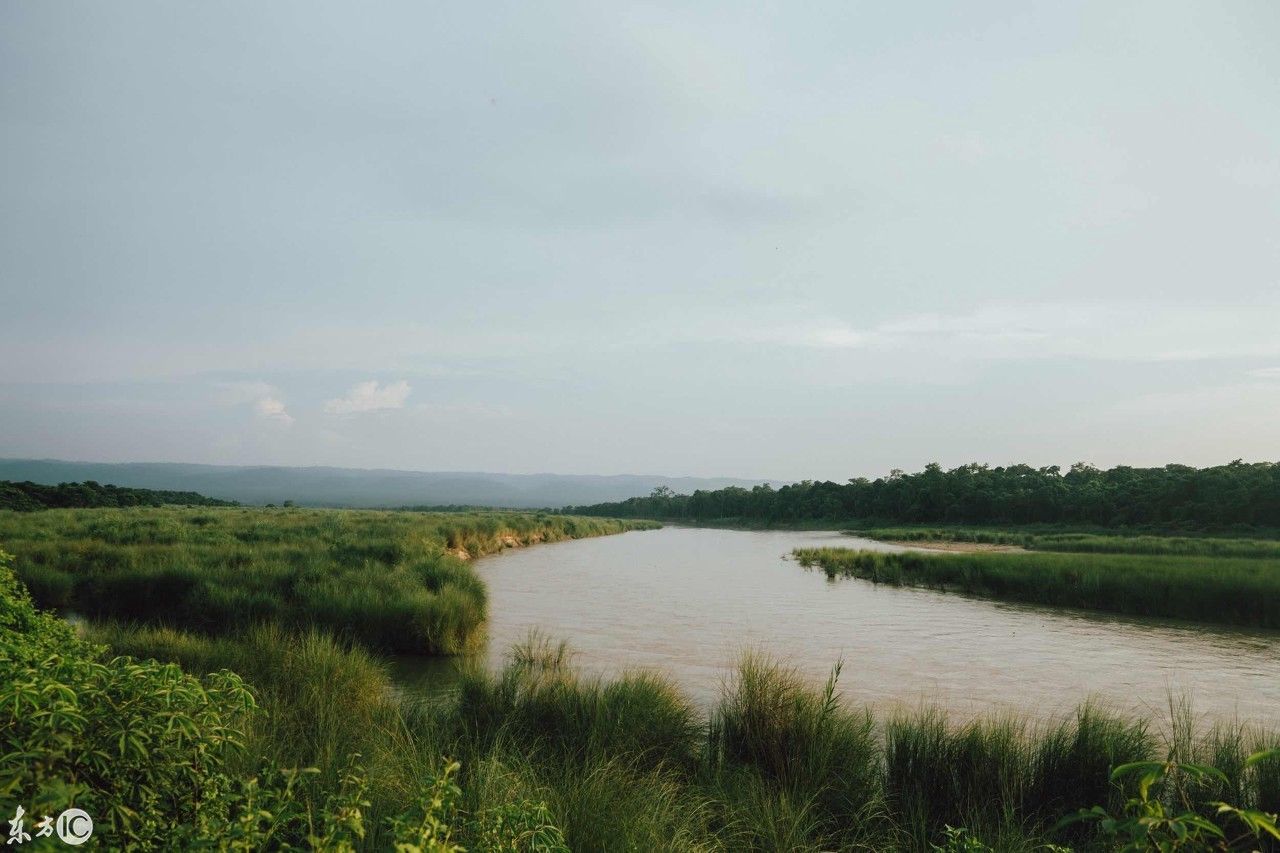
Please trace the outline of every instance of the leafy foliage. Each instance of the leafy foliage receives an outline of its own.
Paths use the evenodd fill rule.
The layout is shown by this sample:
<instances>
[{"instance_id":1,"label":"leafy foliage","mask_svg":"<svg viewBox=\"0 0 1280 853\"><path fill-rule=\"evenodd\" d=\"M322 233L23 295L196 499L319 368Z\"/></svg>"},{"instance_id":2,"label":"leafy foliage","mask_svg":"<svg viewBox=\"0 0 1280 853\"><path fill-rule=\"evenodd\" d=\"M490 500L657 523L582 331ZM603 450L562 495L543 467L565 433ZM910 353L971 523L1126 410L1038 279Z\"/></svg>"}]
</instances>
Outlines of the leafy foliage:
<instances>
[{"instance_id":1,"label":"leafy foliage","mask_svg":"<svg viewBox=\"0 0 1280 853\"><path fill-rule=\"evenodd\" d=\"M1113 850L1132 853L1214 850L1233 851L1256 850L1264 837L1280 841L1276 815L1259 809L1240 808L1220 801L1206 803L1213 811L1208 815L1190 799L1187 783L1217 782L1223 785L1230 784L1226 774L1213 766L1169 760L1133 762L1116 767L1111 774L1111 781L1119 782L1128 777L1136 778L1137 792L1117 815L1100 806L1081 811L1062 823L1095 822ZM1244 763L1247 768L1280 754L1280 750L1268 750L1251 755Z\"/></svg>"},{"instance_id":2,"label":"leafy foliage","mask_svg":"<svg viewBox=\"0 0 1280 853\"><path fill-rule=\"evenodd\" d=\"M0 801L26 803L34 814L54 814L73 805L91 813L103 843L111 848L257 850L263 849L362 850L370 834L367 768L357 753L329 791L317 800L308 781L322 774L318 768L288 769L270 760L250 774L241 773L247 735L264 711L240 677L224 669L197 679L174 664L110 655L104 647L79 639L64 621L37 611L9 565L10 556L0 551ZM463 850L454 837L477 838L488 851L568 851L543 802L517 801L470 816L457 808L456 763L448 763L439 775L428 774L404 811L383 819L380 838L402 853L452 853Z\"/></svg>"},{"instance_id":3,"label":"leafy foliage","mask_svg":"<svg viewBox=\"0 0 1280 853\"><path fill-rule=\"evenodd\" d=\"M461 766L457 761L447 763L441 773L427 779L410 810L389 820L398 853L463 853L467 848L454 842L457 837L474 838L474 849L499 853L569 853L562 832L552 821L545 803L525 801L506 802L469 817L459 804L464 794L454 778Z\"/></svg>"},{"instance_id":4,"label":"leafy foliage","mask_svg":"<svg viewBox=\"0 0 1280 853\"><path fill-rule=\"evenodd\" d=\"M8 556L0 553L0 751L0 798L32 804L35 811L46 814L74 805L91 812L112 837L132 839L141 846L160 845L174 823L193 825L226 818L229 781L224 769L235 750L242 746L244 718L255 706L251 695L236 674L221 671L199 681L173 665L107 656L105 649L79 641L64 623L35 609L8 566Z\"/></svg>"},{"instance_id":5,"label":"leafy foliage","mask_svg":"<svg viewBox=\"0 0 1280 853\"><path fill-rule=\"evenodd\" d=\"M1059 466L1036 468L1025 465L1002 467L972 464L945 471L935 462L914 475L897 471L877 479L856 478L844 483L806 481L776 489L764 484L749 490L739 487L676 496L666 492L619 502L567 508L578 515L703 521L729 519L769 523L871 519L893 522L987 524L1072 524L1202 529L1248 526L1272 529L1280 527L1280 462L1238 462L1203 469L1173 464L1158 468L1116 467L1105 471L1079 462L1063 473Z\"/></svg>"},{"instance_id":6,"label":"leafy foliage","mask_svg":"<svg viewBox=\"0 0 1280 853\"><path fill-rule=\"evenodd\" d=\"M61 483L56 486L42 485L31 482L0 481L0 509L31 511L52 508L121 507L178 505L187 506L239 506L237 502L210 498L191 491L158 490L102 485L95 481L89 480L82 483Z\"/></svg>"}]
</instances>

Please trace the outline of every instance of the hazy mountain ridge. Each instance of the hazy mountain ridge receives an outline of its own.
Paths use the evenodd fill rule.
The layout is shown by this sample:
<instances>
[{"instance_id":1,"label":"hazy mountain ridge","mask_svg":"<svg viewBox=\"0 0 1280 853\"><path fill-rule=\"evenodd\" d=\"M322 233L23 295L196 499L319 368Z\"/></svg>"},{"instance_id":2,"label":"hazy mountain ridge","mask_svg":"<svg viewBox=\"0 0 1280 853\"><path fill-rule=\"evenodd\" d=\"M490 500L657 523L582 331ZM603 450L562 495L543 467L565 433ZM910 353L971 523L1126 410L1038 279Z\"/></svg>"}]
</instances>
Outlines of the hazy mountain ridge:
<instances>
[{"instance_id":1,"label":"hazy mountain ridge","mask_svg":"<svg viewBox=\"0 0 1280 853\"><path fill-rule=\"evenodd\" d=\"M371 507L455 504L520 508L549 507L616 501L649 493L657 486L667 486L682 493L736 486L748 487L770 481L729 478L668 477L657 475L598 475L508 474L480 472L437 472L326 467L228 466L176 463L99 463L56 460L0 459L0 479L50 484L90 480L122 486L164 490L196 491L205 496L251 504L279 503L290 499L301 505Z\"/></svg>"}]
</instances>

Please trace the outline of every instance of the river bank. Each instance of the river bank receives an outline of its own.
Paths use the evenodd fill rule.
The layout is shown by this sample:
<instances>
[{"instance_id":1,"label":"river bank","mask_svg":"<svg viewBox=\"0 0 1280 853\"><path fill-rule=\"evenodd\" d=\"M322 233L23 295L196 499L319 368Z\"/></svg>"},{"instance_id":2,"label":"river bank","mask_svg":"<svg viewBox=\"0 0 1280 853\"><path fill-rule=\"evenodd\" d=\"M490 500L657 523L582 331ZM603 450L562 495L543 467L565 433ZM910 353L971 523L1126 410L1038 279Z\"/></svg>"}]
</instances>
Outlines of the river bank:
<instances>
[{"instance_id":1,"label":"river bank","mask_svg":"<svg viewBox=\"0 0 1280 853\"><path fill-rule=\"evenodd\" d=\"M41 608L75 611L88 619L178 625L187 630L216 635L264 623L318 628L352 638L373 650L404 654L453 654L476 648L488 608L484 587L469 562L473 558L535 543L553 542L660 527L654 522L580 518L542 513L483 512L435 513L401 511L222 508L59 509L33 513L0 512L0 543L15 555L15 568Z\"/></svg>"},{"instance_id":2,"label":"river bank","mask_svg":"<svg viewBox=\"0 0 1280 853\"><path fill-rule=\"evenodd\" d=\"M148 839L163 825L166 841L239 840L256 850L284 845L384 849L396 843L508 850L927 850L958 825L997 849L1031 851L1050 841L1103 850L1091 827L1055 830L1057 819L1081 807L1121 809L1129 788L1108 782L1108 769L1125 760L1175 758L1223 765L1227 782L1195 793L1274 810L1280 801L1280 760L1244 769L1243 756L1274 741L1278 652L1273 636L1098 618L861 583L824 583L783 558L795 545L851 541L837 532L759 532L674 528L511 548L495 520L479 528L460 515L454 533L430 540L445 559L474 574L488 602L489 650L455 675L455 688L437 695L394 687L388 661L350 633L335 633L321 610L303 625L232 626L213 634L142 621L86 626L87 644L58 619L31 614L16 577L1 576L4 736L49 757L38 772L16 761L0 780L26 802L51 802L71 777L87 785L79 803L105 816L99 830L115 847ZM356 559L376 578L382 538L332 536L322 549L281 511L247 511L237 570L253 575L292 558L303 575L311 558ZM153 548L176 560L167 525L87 525L108 547L32 536L36 554L67 552L64 561L147 559ZM44 713L11 712L29 700L47 712L88 721L68 750ZM130 822L117 804L136 809L136 779L159 793L140 806L149 823ZM449 549L486 547L470 535L496 543L497 553L465 563ZM1168 692L1173 674L1195 710L1168 712ZM856 544L892 555L903 550L870 541ZM1114 692L1080 706L1099 684ZM120 733L146 736L145 753ZM574 526L564 536L601 529Z\"/></svg>"},{"instance_id":3,"label":"river bank","mask_svg":"<svg viewBox=\"0 0 1280 853\"><path fill-rule=\"evenodd\" d=\"M1264 559L1100 553L904 553L888 554L850 547L800 548L793 553L801 565L821 567L829 579L852 577L883 584L958 591L969 595L1031 604L1137 616L1166 618L1275 631L1280 629L1280 560Z\"/></svg>"}]
</instances>

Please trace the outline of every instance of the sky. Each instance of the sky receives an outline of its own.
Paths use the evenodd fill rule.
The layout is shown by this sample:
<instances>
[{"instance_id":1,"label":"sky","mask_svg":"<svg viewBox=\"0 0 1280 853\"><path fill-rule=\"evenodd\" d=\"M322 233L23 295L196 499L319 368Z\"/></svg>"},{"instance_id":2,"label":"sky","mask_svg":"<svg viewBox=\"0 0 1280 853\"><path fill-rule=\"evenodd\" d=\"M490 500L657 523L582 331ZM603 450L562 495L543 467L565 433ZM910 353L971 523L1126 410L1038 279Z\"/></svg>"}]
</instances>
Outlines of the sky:
<instances>
[{"instance_id":1,"label":"sky","mask_svg":"<svg viewBox=\"0 0 1280 853\"><path fill-rule=\"evenodd\" d=\"M51 2L6 0L0 21L0 456L563 473L622 473L836 480L940 463L1150 465L1280 459L1280 5L1273 2L643 3Z\"/></svg>"}]
</instances>

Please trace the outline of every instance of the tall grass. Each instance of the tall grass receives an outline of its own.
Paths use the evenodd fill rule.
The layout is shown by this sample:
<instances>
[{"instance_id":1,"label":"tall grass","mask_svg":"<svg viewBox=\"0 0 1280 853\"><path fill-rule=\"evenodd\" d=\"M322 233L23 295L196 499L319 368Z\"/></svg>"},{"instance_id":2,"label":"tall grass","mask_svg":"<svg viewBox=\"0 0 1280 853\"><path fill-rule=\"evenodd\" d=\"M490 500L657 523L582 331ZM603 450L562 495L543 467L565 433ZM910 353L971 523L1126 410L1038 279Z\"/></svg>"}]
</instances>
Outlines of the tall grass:
<instances>
[{"instance_id":1,"label":"tall grass","mask_svg":"<svg viewBox=\"0 0 1280 853\"><path fill-rule=\"evenodd\" d=\"M1262 628L1280 628L1280 560L1093 554L1036 553L1032 554L986 553L956 554L884 553L838 548L797 549L794 554L803 566L820 566L829 578L856 577L882 583L958 590L968 594L1047 605Z\"/></svg>"},{"instance_id":2,"label":"tall grass","mask_svg":"<svg viewBox=\"0 0 1280 853\"><path fill-rule=\"evenodd\" d=\"M413 654L457 653L475 646L485 617L486 590L466 559L519 545L647 528L654 524L527 513L427 513L375 511L139 508L126 510L68 510L33 513L0 512L0 542L16 556L16 569L39 605L93 618L176 626L212 635L270 622L290 629L316 627L379 650Z\"/></svg>"},{"instance_id":3,"label":"tall grass","mask_svg":"<svg viewBox=\"0 0 1280 853\"><path fill-rule=\"evenodd\" d=\"M819 842L824 846L844 847L872 842L884 817L884 796L880 776L882 761L870 713L850 710L840 703L836 690L842 664L837 664L823 690L817 691L794 670L759 654L747 654L741 662L709 724L708 755L716 795L731 804L733 817L752 846L781 849Z\"/></svg>"},{"instance_id":4,"label":"tall grass","mask_svg":"<svg viewBox=\"0 0 1280 853\"><path fill-rule=\"evenodd\" d=\"M1099 841L1085 825L1055 831L1058 818L1092 804L1115 808L1130 792L1107 779L1110 768L1129 761L1168 758L1217 764L1228 773L1228 786L1194 791L1196 801L1221 797L1243 806L1280 810L1280 761L1243 771L1243 755L1280 743L1280 734L1238 725L1199 727L1176 705L1161 726L1126 718L1088 704L1061 720L1039 724L1006 716L953 725L938 708L925 707L881 720L839 699L839 665L825 685L809 683L790 667L759 654L745 655L710 714L703 715L663 678L640 671L609 680L579 674L566 647L537 636L515 648L500 672L467 671L456 697L419 703L394 698L383 665L359 648L313 632L290 634L270 627L214 638L149 627L99 626L91 636L122 653L180 663L192 673L237 668L260 698L242 773L271 760L283 766L315 765L322 771L295 792L307 813L322 811L353 759L372 782L365 809L371 825L412 805L423 780L437 776L451 759L462 763L460 808L467 815L492 815L540 803L573 850L929 850L948 826L965 826L998 850L1031 850L1048 841L1094 850ZM377 829L363 841L367 849L382 849L390 839ZM458 840L484 850L464 826Z\"/></svg>"},{"instance_id":5,"label":"tall grass","mask_svg":"<svg viewBox=\"0 0 1280 853\"><path fill-rule=\"evenodd\" d=\"M466 782L487 791L515 778L518 791L541 792L574 849L926 850L941 839L945 826L965 826L999 849L1028 850L1051 840L1089 850L1096 840L1087 827L1055 829L1060 817L1094 805L1116 809L1132 791L1109 781L1109 769L1136 760L1161 759L1242 764L1244 755L1280 740L1280 734L1241 726L1196 727L1174 713L1162 727L1122 716L1088 702L1064 718L1038 723L1006 715L955 725L938 708L926 707L878 721L868 711L843 702L839 695L840 664L825 685L809 683L786 664L755 653L744 656L711 713L699 724L673 690L622 690L617 705L600 701L611 685L634 684L635 674L607 683L574 675L564 648L539 640L516 649L504 671L477 679L454 705L435 706L430 730L447 733L445 749L484 771ZM1276 811L1274 767L1234 773L1230 790L1196 791L1198 802L1228 794L1235 803ZM624 738L611 731L628 720L639 730Z\"/></svg>"},{"instance_id":6,"label":"tall grass","mask_svg":"<svg viewBox=\"0 0 1280 853\"><path fill-rule=\"evenodd\" d=\"M570 666L567 648L536 635L514 650L509 666L496 675L474 667L463 674L459 691L459 711L480 736L500 737L519 744L526 752L551 754L571 763L593 755L623 760L637 768L688 767L700 741L694 709L666 678L650 672L635 672L607 682L597 678L583 678Z\"/></svg>"},{"instance_id":7,"label":"tall grass","mask_svg":"<svg viewBox=\"0 0 1280 853\"><path fill-rule=\"evenodd\" d=\"M885 541L914 542L962 542L1016 546L1032 550L1084 553L1100 553L1280 559L1280 540L1250 538L1141 535L1035 529L995 529L964 527L869 527L846 531L850 534Z\"/></svg>"},{"instance_id":8,"label":"tall grass","mask_svg":"<svg viewBox=\"0 0 1280 853\"><path fill-rule=\"evenodd\" d=\"M293 634L275 625L258 626L239 634L210 637L162 627L103 624L88 628L88 639L108 645L115 653L179 664L185 671L202 676L225 668L236 672L253 688L260 708L248 729L248 767L272 762L288 767L315 767L321 771L321 783L335 784L352 754L374 755L398 724L399 710L393 695L386 665L361 647L312 629Z\"/></svg>"},{"instance_id":9,"label":"tall grass","mask_svg":"<svg viewBox=\"0 0 1280 853\"><path fill-rule=\"evenodd\" d=\"M633 672L609 681L580 675L571 665L567 648L536 635L513 650L507 666L497 674L474 669L464 672L456 700L446 705L418 705L407 715L412 732L439 739L439 749L463 761L464 785L474 810L493 808L496 798L513 796L545 800L573 850L723 848L712 829L712 816L703 794L692 784L706 734L691 703L664 678L649 672Z\"/></svg>"},{"instance_id":10,"label":"tall grass","mask_svg":"<svg viewBox=\"0 0 1280 853\"><path fill-rule=\"evenodd\" d=\"M967 827L987 839L1043 834L1060 816L1095 805L1117 807L1123 793L1108 782L1108 769L1127 762L1147 759L1157 754L1156 742L1143 722L1123 719L1086 703L1072 716L1038 728L1010 716L978 720L952 728L938 709L930 708L891 719L886 727L886 791L902 830L913 839L935 838L947 825Z\"/></svg>"}]
</instances>

